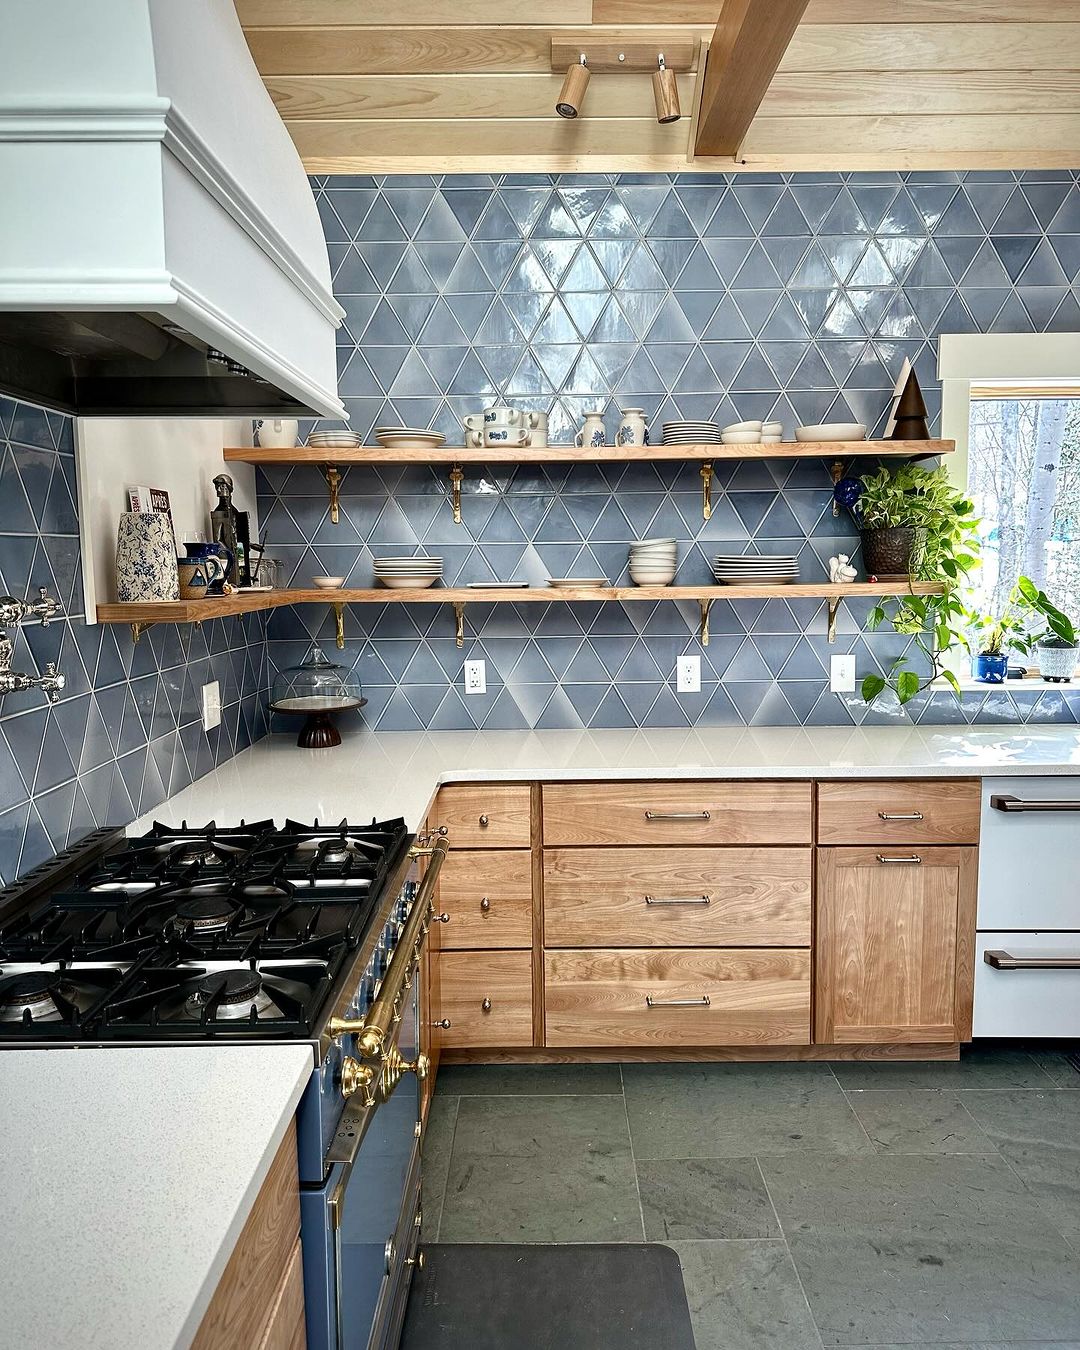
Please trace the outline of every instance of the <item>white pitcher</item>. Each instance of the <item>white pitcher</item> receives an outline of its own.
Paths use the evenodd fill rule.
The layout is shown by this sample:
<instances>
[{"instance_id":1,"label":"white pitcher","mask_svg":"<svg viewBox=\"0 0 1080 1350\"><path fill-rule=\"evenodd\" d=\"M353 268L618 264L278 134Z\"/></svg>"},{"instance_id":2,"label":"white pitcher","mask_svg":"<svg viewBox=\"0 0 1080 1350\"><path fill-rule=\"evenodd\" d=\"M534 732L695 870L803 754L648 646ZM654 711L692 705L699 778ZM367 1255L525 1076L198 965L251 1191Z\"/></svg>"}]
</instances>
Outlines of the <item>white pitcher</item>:
<instances>
[{"instance_id":1,"label":"white pitcher","mask_svg":"<svg viewBox=\"0 0 1080 1350\"><path fill-rule=\"evenodd\" d=\"M578 448L587 447L594 448L603 447L607 444L603 410L594 410L586 412L582 429L575 435L575 444Z\"/></svg>"},{"instance_id":2,"label":"white pitcher","mask_svg":"<svg viewBox=\"0 0 1080 1350\"><path fill-rule=\"evenodd\" d=\"M279 418L275 419L259 419L256 424L256 438L258 446L266 448L290 448L297 445L299 425L298 420Z\"/></svg>"},{"instance_id":3,"label":"white pitcher","mask_svg":"<svg viewBox=\"0 0 1080 1350\"><path fill-rule=\"evenodd\" d=\"M621 410L623 415L616 437L616 445L620 447L627 446L649 446L649 432L643 409L639 408L626 408Z\"/></svg>"}]
</instances>

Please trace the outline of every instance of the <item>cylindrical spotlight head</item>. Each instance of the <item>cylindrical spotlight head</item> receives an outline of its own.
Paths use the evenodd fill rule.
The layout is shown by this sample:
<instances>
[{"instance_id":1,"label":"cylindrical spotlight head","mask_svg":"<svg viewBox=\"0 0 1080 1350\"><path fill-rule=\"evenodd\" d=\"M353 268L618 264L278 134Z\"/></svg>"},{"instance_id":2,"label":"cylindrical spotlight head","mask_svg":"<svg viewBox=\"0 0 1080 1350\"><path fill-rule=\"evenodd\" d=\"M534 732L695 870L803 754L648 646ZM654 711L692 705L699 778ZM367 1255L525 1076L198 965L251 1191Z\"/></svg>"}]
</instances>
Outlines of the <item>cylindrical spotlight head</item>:
<instances>
[{"instance_id":1,"label":"cylindrical spotlight head","mask_svg":"<svg viewBox=\"0 0 1080 1350\"><path fill-rule=\"evenodd\" d=\"M652 74L652 82L657 121L662 124L673 122L680 119L681 113L676 75L666 67L664 56L660 53L658 59L658 70Z\"/></svg>"},{"instance_id":2,"label":"cylindrical spotlight head","mask_svg":"<svg viewBox=\"0 0 1080 1350\"><path fill-rule=\"evenodd\" d=\"M578 117L590 80L590 74L584 53L578 63L569 67L566 73L555 109L558 115L564 118L573 119Z\"/></svg>"}]
</instances>

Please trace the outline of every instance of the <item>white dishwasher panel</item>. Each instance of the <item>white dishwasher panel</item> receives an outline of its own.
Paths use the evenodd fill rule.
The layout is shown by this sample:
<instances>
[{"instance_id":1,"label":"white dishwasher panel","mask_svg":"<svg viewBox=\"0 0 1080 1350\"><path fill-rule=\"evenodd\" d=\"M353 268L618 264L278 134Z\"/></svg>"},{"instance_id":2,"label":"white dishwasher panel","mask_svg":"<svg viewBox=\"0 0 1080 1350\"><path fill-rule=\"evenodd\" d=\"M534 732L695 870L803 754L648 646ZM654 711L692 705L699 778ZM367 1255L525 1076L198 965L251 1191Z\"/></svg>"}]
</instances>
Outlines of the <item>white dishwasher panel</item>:
<instances>
[{"instance_id":1,"label":"white dishwasher panel","mask_svg":"<svg viewBox=\"0 0 1080 1350\"><path fill-rule=\"evenodd\" d=\"M1080 932L994 931L977 933L973 1029L973 1037L1074 1038L1080 1036ZM1003 953L1019 960L1077 961L1077 968L997 969L985 961L986 951Z\"/></svg>"},{"instance_id":2,"label":"white dishwasher panel","mask_svg":"<svg viewBox=\"0 0 1080 1350\"><path fill-rule=\"evenodd\" d=\"M977 928L981 930L1080 930L1080 776L998 778L984 780L981 818ZM1001 811L990 806L993 797L1017 798L1021 803L1075 802L1077 810L1047 810Z\"/></svg>"}]
</instances>

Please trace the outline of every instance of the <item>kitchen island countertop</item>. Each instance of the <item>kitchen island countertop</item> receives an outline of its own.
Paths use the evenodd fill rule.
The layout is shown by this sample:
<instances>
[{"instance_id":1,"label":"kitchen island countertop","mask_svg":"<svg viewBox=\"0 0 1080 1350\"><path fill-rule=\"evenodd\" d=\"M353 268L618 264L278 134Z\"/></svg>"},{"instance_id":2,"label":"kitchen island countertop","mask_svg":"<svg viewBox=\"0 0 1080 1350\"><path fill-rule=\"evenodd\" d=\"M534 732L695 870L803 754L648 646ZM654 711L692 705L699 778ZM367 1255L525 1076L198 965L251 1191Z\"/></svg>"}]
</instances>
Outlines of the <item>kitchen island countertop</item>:
<instances>
[{"instance_id":1,"label":"kitchen island countertop","mask_svg":"<svg viewBox=\"0 0 1080 1350\"><path fill-rule=\"evenodd\" d=\"M275 734L262 740L163 803L130 827L135 833L157 820L201 824L213 819L224 825L264 818L334 821L403 815L410 829L418 827L438 786L451 782L630 779L918 777L1052 775L1080 775L1080 728L1070 725L1005 725L995 726L737 728L436 732L431 733L355 731L333 750L298 749L293 735Z\"/></svg>"},{"instance_id":2,"label":"kitchen island countertop","mask_svg":"<svg viewBox=\"0 0 1080 1350\"><path fill-rule=\"evenodd\" d=\"M1 1343L100 1350L178 1350L191 1344L289 1125L314 1063L309 1045L13 1049L0 1052L0 1097L4 1134L0 1173L7 1237Z\"/></svg>"}]
</instances>

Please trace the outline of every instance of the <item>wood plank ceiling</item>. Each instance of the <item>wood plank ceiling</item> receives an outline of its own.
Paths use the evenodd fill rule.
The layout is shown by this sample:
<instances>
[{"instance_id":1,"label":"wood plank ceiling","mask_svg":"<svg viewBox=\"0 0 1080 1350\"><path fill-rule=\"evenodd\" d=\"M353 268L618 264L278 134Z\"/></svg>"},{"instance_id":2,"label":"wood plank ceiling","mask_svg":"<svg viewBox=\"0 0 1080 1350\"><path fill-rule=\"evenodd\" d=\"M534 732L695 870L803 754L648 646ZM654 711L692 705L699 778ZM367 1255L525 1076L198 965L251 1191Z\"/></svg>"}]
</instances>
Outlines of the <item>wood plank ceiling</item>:
<instances>
[{"instance_id":1,"label":"wood plank ceiling","mask_svg":"<svg viewBox=\"0 0 1080 1350\"><path fill-rule=\"evenodd\" d=\"M553 111L562 76L551 69L551 38L584 32L616 42L696 40L707 53L722 0L236 0L251 51L310 173L797 170L1080 167L1080 0L810 0L735 158L695 155L698 68L679 76L683 120L662 126L654 118L650 76L636 73L595 74L579 119L563 121Z\"/></svg>"}]
</instances>

